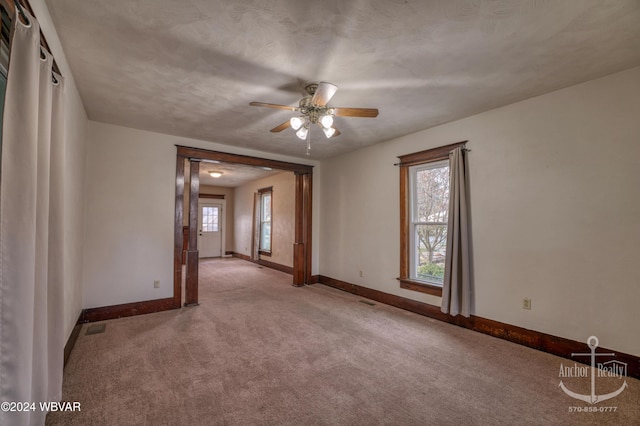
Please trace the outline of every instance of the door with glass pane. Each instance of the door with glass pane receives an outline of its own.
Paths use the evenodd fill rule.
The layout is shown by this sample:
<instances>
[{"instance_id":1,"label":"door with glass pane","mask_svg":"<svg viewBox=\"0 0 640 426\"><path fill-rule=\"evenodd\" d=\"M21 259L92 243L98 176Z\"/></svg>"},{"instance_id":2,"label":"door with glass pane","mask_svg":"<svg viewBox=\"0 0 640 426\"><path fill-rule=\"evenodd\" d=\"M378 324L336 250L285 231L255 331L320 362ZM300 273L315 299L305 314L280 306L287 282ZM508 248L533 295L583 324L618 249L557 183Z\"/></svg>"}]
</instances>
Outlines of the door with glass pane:
<instances>
[{"instance_id":1,"label":"door with glass pane","mask_svg":"<svg viewBox=\"0 0 640 426\"><path fill-rule=\"evenodd\" d=\"M216 203L199 203L198 230L198 246L200 258L211 257L222 257L222 228L223 224L222 215L222 204Z\"/></svg>"}]
</instances>

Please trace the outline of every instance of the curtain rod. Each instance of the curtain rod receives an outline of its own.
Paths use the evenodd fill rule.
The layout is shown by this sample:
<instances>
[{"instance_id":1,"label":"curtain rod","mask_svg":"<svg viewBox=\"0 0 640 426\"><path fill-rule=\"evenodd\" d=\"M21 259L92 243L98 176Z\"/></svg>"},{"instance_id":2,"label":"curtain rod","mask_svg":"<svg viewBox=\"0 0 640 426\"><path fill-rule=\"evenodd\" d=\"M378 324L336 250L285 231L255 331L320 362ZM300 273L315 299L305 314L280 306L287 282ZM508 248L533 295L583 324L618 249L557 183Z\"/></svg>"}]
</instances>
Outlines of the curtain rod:
<instances>
[{"instance_id":1,"label":"curtain rod","mask_svg":"<svg viewBox=\"0 0 640 426\"><path fill-rule=\"evenodd\" d=\"M400 162L392 164L395 166L410 166L427 162L444 160L450 156L452 151L459 146L464 152L470 152L471 149L466 148L466 144L470 141L466 140L461 142L442 146L415 153L398 156L401 160ZM428 152L427 161L423 161L426 156L422 155Z\"/></svg>"},{"instance_id":2,"label":"curtain rod","mask_svg":"<svg viewBox=\"0 0 640 426\"><path fill-rule=\"evenodd\" d=\"M8 0L6 1L2 1L2 4L8 8L16 17L19 12L26 20L27 18L24 12L24 8L28 11L31 16L35 17L35 14L31 5L28 0ZM62 75L59 68L54 56L44 35L41 28L40 31L40 45L52 56L53 60L52 68L57 74Z\"/></svg>"}]
</instances>

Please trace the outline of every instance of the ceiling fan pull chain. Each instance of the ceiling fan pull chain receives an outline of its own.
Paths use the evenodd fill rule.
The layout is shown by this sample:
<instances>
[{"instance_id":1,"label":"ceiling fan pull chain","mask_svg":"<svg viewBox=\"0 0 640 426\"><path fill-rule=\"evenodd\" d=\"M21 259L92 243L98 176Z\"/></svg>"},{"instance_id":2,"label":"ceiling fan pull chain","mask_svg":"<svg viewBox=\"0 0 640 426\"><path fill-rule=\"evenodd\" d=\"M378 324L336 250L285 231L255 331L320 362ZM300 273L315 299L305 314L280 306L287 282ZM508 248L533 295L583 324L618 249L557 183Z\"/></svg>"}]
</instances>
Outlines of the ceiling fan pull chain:
<instances>
[{"instance_id":1,"label":"ceiling fan pull chain","mask_svg":"<svg viewBox=\"0 0 640 426\"><path fill-rule=\"evenodd\" d=\"M307 134L307 150L306 155L310 155L311 146L310 141L310 132L311 134L310 130Z\"/></svg>"}]
</instances>

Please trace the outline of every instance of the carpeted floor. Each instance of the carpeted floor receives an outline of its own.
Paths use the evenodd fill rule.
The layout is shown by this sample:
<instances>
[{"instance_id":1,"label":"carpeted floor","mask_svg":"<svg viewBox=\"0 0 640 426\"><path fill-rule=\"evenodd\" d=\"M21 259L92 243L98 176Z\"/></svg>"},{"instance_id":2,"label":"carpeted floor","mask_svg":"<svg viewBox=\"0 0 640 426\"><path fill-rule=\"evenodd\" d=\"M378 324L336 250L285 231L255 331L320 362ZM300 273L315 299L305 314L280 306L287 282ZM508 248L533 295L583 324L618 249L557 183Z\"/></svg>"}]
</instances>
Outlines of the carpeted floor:
<instances>
[{"instance_id":1,"label":"carpeted floor","mask_svg":"<svg viewBox=\"0 0 640 426\"><path fill-rule=\"evenodd\" d=\"M377 425L489 425L640 424L640 381L627 378L628 388L618 397L592 406L566 396L558 386L561 380L574 391L589 394L589 378L559 378L560 365L572 366L574 362L377 303L373 306L361 302L362 298L318 284L302 288L291 287L291 276L237 259L204 260L200 267L200 306L191 308L108 321L105 333L85 336L86 324L75 346L64 374L63 401L80 401L82 412L49 413L47 425ZM621 379L598 378L598 395L621 386ZM569 412L570 407L616 407L616 412Z\"/></svg>"}]
</instances>

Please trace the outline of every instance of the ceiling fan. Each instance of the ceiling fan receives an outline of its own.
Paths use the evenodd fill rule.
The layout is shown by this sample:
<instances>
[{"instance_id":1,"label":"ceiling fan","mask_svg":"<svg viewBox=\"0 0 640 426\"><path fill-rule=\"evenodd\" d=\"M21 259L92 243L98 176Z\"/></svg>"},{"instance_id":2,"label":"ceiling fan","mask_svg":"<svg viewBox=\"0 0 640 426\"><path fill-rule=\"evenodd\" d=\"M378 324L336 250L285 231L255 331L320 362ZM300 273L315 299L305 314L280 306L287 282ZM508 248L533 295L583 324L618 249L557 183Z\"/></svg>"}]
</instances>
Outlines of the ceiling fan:
<instances>
[{"instance_id":1,"label":"ceiling fan","mask_svg":"<svg viewBox=\"0 0 640 426\"><path fill-rule=\"evenodd\" d=\"M310 126L317 123L322 129L327 138L336 137L341 133L334 125L333 116L352 117L362 117L373 118L378 116L378 109L372 108L359 108L329 107L327 105L338 89L336 85L326 82L308 84L304 89L308 94L299 101L299 106L297 107L261 102L251 102L250 106L256 106L273 108L299 112L300 115L295 116L272 129L271 132L280 132L290 127L296 131L297 137L303 140L307 139L307 155L309 155L310 149Z\"/></svg>"}]
</instances>

